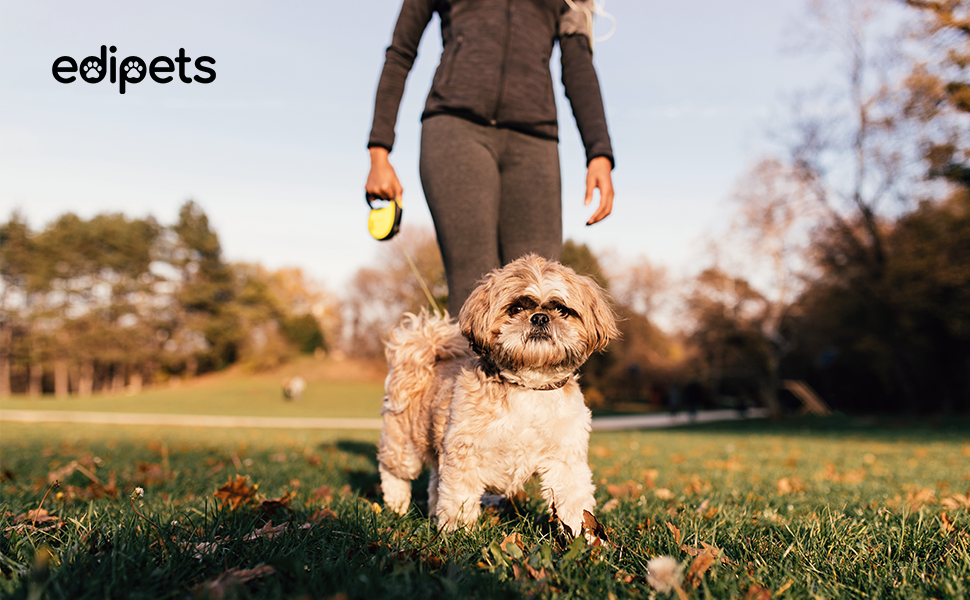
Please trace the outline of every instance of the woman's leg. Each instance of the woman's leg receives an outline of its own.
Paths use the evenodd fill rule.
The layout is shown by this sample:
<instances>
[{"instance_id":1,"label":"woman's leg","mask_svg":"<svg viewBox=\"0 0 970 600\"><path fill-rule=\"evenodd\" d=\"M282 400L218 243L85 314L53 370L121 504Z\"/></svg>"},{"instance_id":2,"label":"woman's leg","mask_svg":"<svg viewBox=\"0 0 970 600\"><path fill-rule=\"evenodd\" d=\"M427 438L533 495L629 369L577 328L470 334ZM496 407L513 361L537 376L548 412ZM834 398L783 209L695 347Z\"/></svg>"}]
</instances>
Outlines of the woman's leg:
<instances>
[{"instance_id":1,"label":"woman's leg","mask_svg":"<svg viewBox=\"0 0 970 600\"><path fill-rule=\"evenodd\" d=\"M475 124L457 117L439 115L423 120L421 140L420 173L423 188L435 225L438 242L444 263L449 289L449 312L454 317L483 274L501 265L497 233L501 187L494 143L497 130Z\"/></svg>"},{"instance_id":2,"label":"woman's leg","mask_svg":"<svg viewBox=\"0 0 970 600\"><path fill-rule=\"evenodd\" d=\"M561 177L557 142L512 131L506 131L505 142L500 155L499 166L501 173L501 200L499 218L499 251L502 264L506 264L528 253L535 253L548 259L559 260L561 256L562 242L562 222Z\"/></svg>"}]
</instances>

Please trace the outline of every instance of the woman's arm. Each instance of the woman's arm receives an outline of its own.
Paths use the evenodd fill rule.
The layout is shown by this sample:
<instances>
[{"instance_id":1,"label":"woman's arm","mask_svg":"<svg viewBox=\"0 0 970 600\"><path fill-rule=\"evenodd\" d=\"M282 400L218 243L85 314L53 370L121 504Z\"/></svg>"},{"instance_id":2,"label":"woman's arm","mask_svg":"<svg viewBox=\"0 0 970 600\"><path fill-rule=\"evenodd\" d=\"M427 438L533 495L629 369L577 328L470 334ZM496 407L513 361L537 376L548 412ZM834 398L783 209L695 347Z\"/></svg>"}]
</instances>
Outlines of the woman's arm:
<instances>
[{"instance_id":1,"label":"woman's arm","mask_svg":"<svg viewBox=\"0 0 970 600\"><path fill-rule=\"evenodd\" d=\"M393 34L391 43L385 54L385 61L378 85L376 96L373 122L368 147L380 146L390 151L393 146L396 120L407 77L417 55L418 46L424 31L433 14L433 0L404 0Z\"/></svg>"},{"instance_id":2,"label":"woman's arm","mask_svg":"<svg viewBox=\"0 0 970 600\"><path fill-rule=\"evenodd\" d=\"M594 190L600 189L600 205L586 224L591 225L603 219L611 213L614 194L611 173L614 163L613 153L604 110L598 78L592 63L592 55L587 37L583 34L562 36L559 41L562 59L562 81L585 148L587 159L587 172L585 206L592 203Z\"/></svg>"}]
</instances>

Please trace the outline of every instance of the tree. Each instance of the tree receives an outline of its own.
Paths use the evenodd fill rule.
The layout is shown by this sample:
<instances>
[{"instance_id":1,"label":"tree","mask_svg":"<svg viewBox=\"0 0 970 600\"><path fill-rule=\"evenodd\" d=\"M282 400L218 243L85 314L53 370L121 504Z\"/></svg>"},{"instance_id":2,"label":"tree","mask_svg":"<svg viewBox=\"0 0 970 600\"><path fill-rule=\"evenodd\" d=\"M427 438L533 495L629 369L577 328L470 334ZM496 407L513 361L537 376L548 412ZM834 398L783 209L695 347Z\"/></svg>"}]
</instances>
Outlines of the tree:
<instances>
[{"instance_id":1,"label":"tree","mask_svg":"<svg viewBox=\"0 0 970 600\"><path fill-rule=\"evenodd\" d=\"M970 187L970 85L970 8L964 0L905 0L905 4L918 10L920 23L913 36L919 43L920 53L906 82L906 114L922 124L923 138L922 146L931 176L944 178L963 187Z\"/></svg>"},{"instance_id":2,"label":"tree","mask_svg":"<svg viewBox=\"0 0 970 600\"><path fill-rule=\"evenodd\" d=\"M383 341L405 312L416 312L423 308L434 310L424 288L430 293L439 310L447 306L447 286L442 262L434 233L426 229L407 229L397 236L394 241L380 246L376 267L364 267L357 272L349 284L345 304L347 315L348 334L345 345L348 354L366 357L383 356ZM408 256L412 259L418 275L412 270Z\"/></svg>"}]
</instances>

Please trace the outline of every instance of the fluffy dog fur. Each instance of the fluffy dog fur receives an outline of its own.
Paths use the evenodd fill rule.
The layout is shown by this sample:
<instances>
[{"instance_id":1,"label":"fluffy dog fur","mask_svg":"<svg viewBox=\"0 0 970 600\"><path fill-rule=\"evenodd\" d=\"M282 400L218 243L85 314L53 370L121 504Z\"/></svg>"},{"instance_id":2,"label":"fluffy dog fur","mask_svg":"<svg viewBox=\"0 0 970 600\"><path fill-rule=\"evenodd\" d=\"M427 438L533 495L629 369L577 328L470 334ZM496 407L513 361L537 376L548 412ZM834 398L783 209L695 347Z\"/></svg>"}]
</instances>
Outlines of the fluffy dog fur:
<instances>
[{"instance_id":1,"label":"fluffy dog fur","mask_svg":"<svg viewBox=\"0 0 970 600\"><path fill-rule=\"evenodd\" d=\"M583 510L594 511L592 475L587 460L591 417L574 374L593 352L601 350L618 334L613 313L602 289L592 280L560 264L530 254L488 274L462 306L457 324L446 315L408 314L392 332L385 348L389 364L378 457L385 505L403 515L410 503L411 483L427 464L431 467L429 510L445 530L474 525L481 511L480 498L485 491L512 495L534 474L540 475L543 496L571 534L582 532Z\"/></svg>"}]
</instances>

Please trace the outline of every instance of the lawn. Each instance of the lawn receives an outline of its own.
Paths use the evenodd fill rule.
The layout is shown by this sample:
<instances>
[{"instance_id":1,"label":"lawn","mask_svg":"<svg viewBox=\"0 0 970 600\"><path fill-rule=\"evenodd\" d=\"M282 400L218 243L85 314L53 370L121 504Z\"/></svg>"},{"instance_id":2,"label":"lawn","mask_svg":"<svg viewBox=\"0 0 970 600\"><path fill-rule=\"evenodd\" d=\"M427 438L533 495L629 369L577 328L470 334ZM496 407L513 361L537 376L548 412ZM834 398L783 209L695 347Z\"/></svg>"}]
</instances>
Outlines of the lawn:
<instances>
[{"instance_id":1,"label":"lawn","mask_svg":"<svg viewBox=\"0 0 970 600\"><path fill-rule=\"evenodd\" d=\"M3 401L2 408L8 410L38 410L134 413L160 413L169 414L330 418L378 418L383 394L382 372L372 366L346 361L317 361L307 357L302 357L273 374L248 374L236 369L227 372L212 374L187 382L175 380L132 395L118 394L99 394L86 398L55 399L49 395L34 399L21 395ZM303 375L309 384L300 402L284 401L282 394L282 379L297 374Z\"/></svg>"},{"instance_id":2,"label":"lawn","mask_svg":"<svg viewBox=\"0 0 970 600\"><path fill-rule=\"evenodd\" d=\"M2 476L0 506L0 595L9 598L436 598L440 597L643 598L965 598L970 596L970 436L965 425L872 425L838 417L777 423L747 422L648 432L594 433L590 456L597 484L598 517L607 541L592 548L559 535L538 499L538 488L488 509L478 529L441 537L424 513L423 479L416 485L415 508L403 519L381 509L375 460L376 431L253 430L3 424L0 439ZM647 562L658 555L672 555L682 568L680 591L658 592L650 586Z\"/></svg>"}]
</instances>

